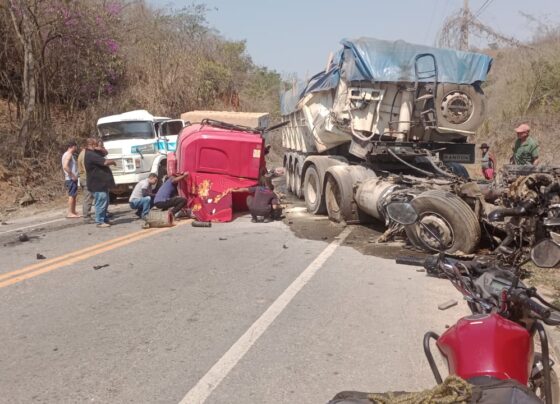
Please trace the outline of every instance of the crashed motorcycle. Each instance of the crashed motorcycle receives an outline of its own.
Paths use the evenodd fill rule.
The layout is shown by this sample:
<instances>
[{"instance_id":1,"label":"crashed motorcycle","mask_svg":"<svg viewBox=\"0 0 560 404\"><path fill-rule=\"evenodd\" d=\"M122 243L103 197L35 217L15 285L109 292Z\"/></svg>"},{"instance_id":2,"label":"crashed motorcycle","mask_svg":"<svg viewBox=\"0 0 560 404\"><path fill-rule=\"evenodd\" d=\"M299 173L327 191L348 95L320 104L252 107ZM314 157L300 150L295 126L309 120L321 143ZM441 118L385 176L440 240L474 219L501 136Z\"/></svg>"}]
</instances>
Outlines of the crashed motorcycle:
<instances>
[{"instance_id":1,"label":"crashed motorcycle","mask_svg":"<svg viewBox=\"0 0 560 404\"><path fill-rule=\"evenodd\" d=\"M402 264L421 265L434 272L442 274L463 294L473 314L460 319L441 335L429 331L424 338L424 350L435 379L439 385L443 381L431 351L430 342L435 339L438 350L447 361L449 373L460 377L475 385L486 385L506 380L515 382L529 388L525 392L529 401L531 392L546 404L556 403L559 397L558 381L549 354L548 340L543 323L549 325L560 325L560 308L555 307L538 294L536 288L526 286L520 279L519 266L513 270L481 265L476 261L462 261L448 258L442 250L437 256L426 259L403 257L396 260ZM386 208L391 219L404 225L410 225L418 221L418 216L413 206L407 203L393 203ZM534 340L537 335L541 353L535 353ZM539 254L533 251L532 256L538 260Z\"/></svg>"}]
</instances>

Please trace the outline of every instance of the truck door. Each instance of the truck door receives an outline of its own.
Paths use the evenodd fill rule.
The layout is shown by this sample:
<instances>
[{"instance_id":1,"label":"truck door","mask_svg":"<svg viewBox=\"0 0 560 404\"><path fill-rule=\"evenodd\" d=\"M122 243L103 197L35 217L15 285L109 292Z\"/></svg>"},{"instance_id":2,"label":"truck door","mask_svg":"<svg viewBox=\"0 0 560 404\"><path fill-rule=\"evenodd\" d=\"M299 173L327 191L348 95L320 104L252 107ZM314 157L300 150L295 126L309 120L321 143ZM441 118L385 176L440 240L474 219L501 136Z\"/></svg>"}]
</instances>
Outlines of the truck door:
<instances>
[{"instance_id":1,"label":"truck door","mask_svg":"<svg viewBox=\"0 0 560 404\"><path fill-rule=\"evenodd\" d=\"M158 136L160 140L160 143L163 143L163 149L166 153L175 150L177 137L181 131L188 123L181 119L175 119L173 120L168 120L160 123L158 130Z\"/></svg>"}]
</instances>

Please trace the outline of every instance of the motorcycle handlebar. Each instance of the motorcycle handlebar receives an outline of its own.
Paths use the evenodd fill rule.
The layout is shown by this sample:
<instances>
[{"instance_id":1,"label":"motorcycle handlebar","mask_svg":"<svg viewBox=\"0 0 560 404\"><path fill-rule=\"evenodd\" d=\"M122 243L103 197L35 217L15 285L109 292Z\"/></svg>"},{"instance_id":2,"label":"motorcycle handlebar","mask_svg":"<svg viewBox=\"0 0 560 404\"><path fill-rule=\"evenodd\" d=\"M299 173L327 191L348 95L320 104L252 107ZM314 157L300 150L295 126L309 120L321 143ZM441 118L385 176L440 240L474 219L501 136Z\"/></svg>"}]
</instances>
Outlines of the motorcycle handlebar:
<instances>
[{"instance_id":1,"label":"motorcycle handlebar","mask_svg":"<svg viewBox=\"0 0 560 404\"><path fill-rule=\"evenodd\" d=\"M419 266L423 267L425 265L426 259L421 257L403 256L401 256L396 258L396 263L399 264L415 266Z\"/></svg>"},{"instance_id":2,"label":"motorcycle handlebar","mask_svg":"<svg viewBox=\"0 0 560 404\"><path fill-rule=\"evenodd\" d=\"M528 296L524 293L516 293L511 295L514 299L525 305L534 313L536 314L544 320L548 319L551 314L551 310L541 305L533 300Z\"/></svg>"}]
</instances>

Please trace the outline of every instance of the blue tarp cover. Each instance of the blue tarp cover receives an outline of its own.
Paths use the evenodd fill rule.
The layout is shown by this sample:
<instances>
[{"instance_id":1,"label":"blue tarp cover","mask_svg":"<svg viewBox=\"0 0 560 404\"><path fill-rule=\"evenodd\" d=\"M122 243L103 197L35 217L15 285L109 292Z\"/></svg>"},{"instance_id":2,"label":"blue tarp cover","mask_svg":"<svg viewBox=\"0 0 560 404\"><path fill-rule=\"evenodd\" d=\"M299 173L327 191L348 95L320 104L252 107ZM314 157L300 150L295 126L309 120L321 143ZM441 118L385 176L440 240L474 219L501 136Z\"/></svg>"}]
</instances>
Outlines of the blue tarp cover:
<instances>
[{"instance_id":1,"label":"blue tarp cover","mask_svg":"<svg viewBox=\"0 0 560 404\"><path fill-rule=\"evenodd\" d=\"M297 83L295 88L287 91L281 95L281 111L284 116L296 110L297 102L307 94L336 88L341 76L346 81L396 82L415 82L415 60L418 55L428 53L434 56L437 64L438 74L437 82L464 84L471 84L485 81L491 66L492 58L482 54L410 44L401 40L395 41L378 40L371 38L360 38L356 39L343 39L340 43L344 46L335 56L328 69L315 75L306 83ZM421 58L418 63L419 71L428 71L433 70L433 61L429 58ZM419 81L434 81L432 77Z\"/></svg>"}]
</instances>

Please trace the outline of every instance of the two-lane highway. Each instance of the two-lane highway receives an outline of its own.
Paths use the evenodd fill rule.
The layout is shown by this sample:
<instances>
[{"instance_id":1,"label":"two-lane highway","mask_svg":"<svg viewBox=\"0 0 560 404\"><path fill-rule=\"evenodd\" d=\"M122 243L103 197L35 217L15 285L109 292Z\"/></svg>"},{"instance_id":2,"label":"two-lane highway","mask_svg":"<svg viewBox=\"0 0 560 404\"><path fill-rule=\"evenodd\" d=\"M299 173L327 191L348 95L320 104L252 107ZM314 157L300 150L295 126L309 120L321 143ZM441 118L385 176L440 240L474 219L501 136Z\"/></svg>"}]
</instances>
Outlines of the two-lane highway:
<instances>
[{"instance_id":1,"label":"two-lane highway","mask_svg":"<svg viewBox=\"0 0 560 404\"><path fill-rule=\"evenodd\" d=\"M115 217L118 225L106 230L71 221L44 225L39 231L29 228L30 242L17 243L17 232L1 235L3 263L0 273L0 402L13 403L45 402L50 403L98 402L233 403L324 402L341 389L381 390L422 388L434 384L420 345L423 333L429 329L439 331L466 310L462 304L445 312L437 311L437 303L459 296L447 282L430 278L410 267L400 267L391 261L364 255L340 243L352 230L330 225L341 234L335 239L313 241L295 237L285 223L253 224L245 216L227 224L216 224L209 228L193 228L186 222L173 228L141 230L129 213ZM46 255L46 260L36 260L37 252Z\"/></svg>"}]
</instances>

